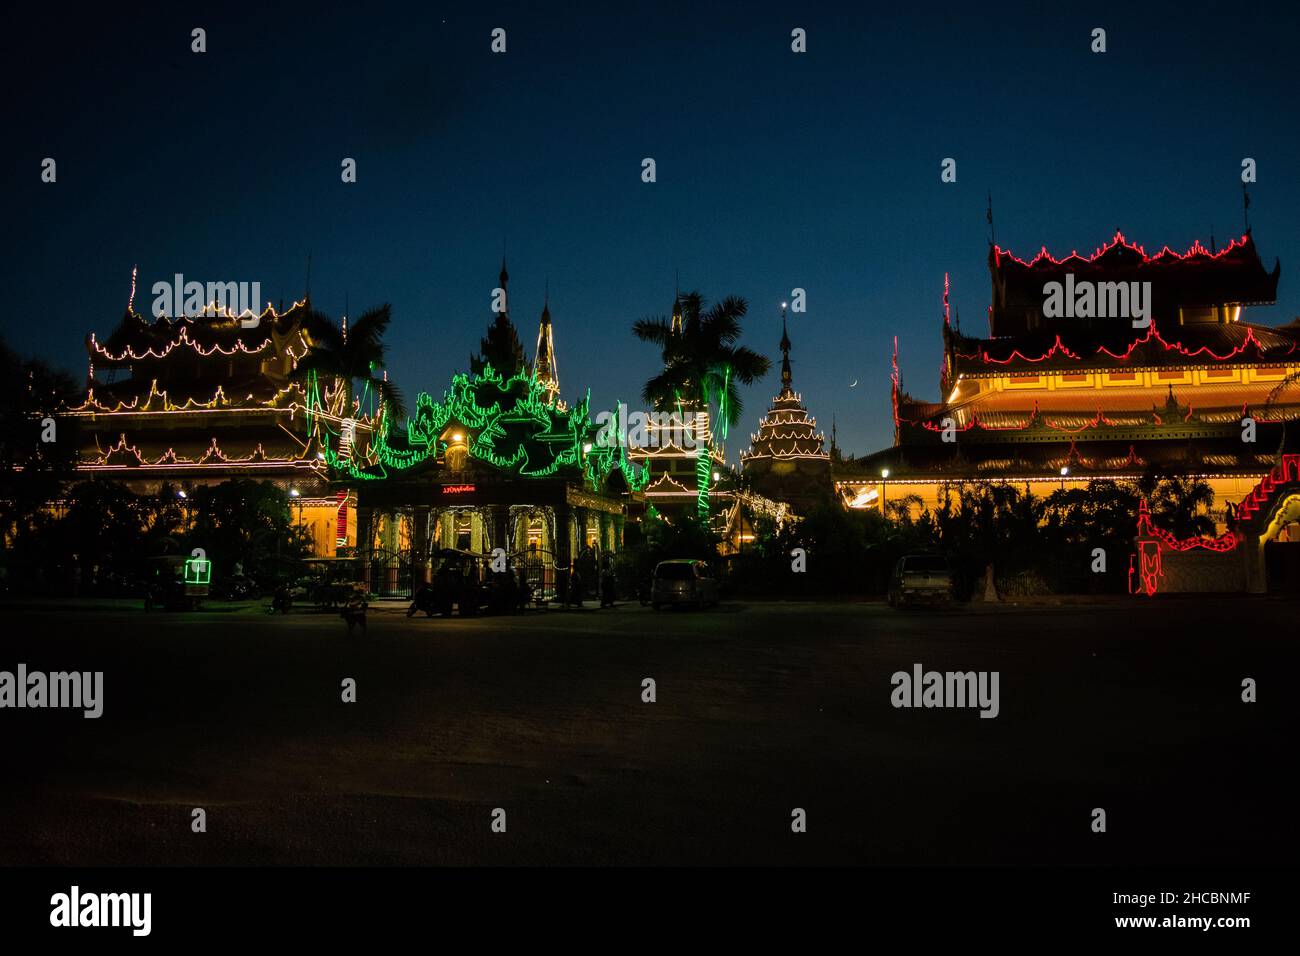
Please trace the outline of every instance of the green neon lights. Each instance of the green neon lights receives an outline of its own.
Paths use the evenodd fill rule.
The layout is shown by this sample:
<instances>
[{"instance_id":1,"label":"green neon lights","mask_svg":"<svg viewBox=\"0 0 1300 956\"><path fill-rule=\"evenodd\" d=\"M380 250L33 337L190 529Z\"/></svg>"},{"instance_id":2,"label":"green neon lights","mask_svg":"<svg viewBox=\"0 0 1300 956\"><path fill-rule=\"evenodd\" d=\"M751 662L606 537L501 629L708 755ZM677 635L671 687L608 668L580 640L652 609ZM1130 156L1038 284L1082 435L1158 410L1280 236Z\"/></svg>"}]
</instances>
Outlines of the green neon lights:
<instances>
[{"instance_id":1,"label":"green neon lights","mask_svg":"<svg viewBox=\"0 0 1300 956\"><path fill-rule=\"evenodd\" d=\"M330 467L355 480L383 480L446 452L453 445L464 445L467 454L496 468L530 478L546 478L565 470L576 471L593 490L601 489L615 470L621 471L633 491L643 489L649 480L649 471L628 461L625 447L604 448L596 445L597 428L589 416L590 393L571 410L548 403L549 393L529 372L520 371L507 379L488 364L478 375L457 374L439 402L422 392L408 421L403 442L391 437L391 420L384 414L363 462L339 457L329 438L335 437L324 417L316 416L322 427L324 460ZM309 417L320 403L319 391L314 380L309 391Z\"/></svg>"},{"instance_id":2,"label":"green neon lights","mask_svg":"<svg viewBox=\"0 0 1300 956\"><path fill-rule=\"evenodd\" d=\"M211 562L205 558L191 557L184 562L184 584L189 585L205 586L210 584L211 572Z\"/></svg>"}]
</instances>

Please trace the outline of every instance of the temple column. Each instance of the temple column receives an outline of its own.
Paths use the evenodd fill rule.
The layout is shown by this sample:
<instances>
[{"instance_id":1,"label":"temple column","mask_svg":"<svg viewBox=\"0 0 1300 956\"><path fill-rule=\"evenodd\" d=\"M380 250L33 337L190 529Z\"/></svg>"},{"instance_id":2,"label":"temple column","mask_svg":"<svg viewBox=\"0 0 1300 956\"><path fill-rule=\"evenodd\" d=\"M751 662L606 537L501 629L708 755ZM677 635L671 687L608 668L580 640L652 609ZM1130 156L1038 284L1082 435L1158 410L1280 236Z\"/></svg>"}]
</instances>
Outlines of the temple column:
<instances>
[{"instance_id":1,"label":"temple column","mask_svg":"<svg viewBox=\"0 0 1300 956\"><path fill-rule=\"evenodd\" d=\"M373 508L357 506L357 550L362 559L362 571L363 579L368 589L370 579L371 561L374 532L375 512Z\"/></svg>"},{"instance_id":2,"label":"temple column","mask_svg":"<svg viewBox=\"0 0 1300 956\"><path fill-rule=\"evenodd\" d=\"M587 539L588 520L589 518L587 508L580 507L575 509L575 517L576 541L574 542L573 551L575 555L581 554L586 545Z\"/></svg>"},{"instance_id":3,"label":"temple column","mask_svg":"<svg viewBox=\"0 0 1300 956\"><path fill-rule=\"evenodd\" d=\"M512 550L509 531L510 525L508 505L491 505L487 510L486 518L488 522L489 534L488 550L500 547L508 553Z\"/></svg>"},{"instance_id":4,"label":"temple column","mask_svg":"<svg viewBox=\"0 0 1300 956\"><path fill-rule=\"evenodd\" d=\"M411 545L411 559L413 588L430 581L430 540L431 508L427 506L417 506L414 510Z\"/></svg>"},{"instance_id":5,"label":"temple column","mask_svg":"<svg viewBox=\"0 0 1300 956\"><path fill-rule=\"evenodd\" d=\"M556 506L555 539L552 549L555 557L556 568L568 568L573 559L572 542L572 512L567 504Z\"/></svg>"}]
</instances>

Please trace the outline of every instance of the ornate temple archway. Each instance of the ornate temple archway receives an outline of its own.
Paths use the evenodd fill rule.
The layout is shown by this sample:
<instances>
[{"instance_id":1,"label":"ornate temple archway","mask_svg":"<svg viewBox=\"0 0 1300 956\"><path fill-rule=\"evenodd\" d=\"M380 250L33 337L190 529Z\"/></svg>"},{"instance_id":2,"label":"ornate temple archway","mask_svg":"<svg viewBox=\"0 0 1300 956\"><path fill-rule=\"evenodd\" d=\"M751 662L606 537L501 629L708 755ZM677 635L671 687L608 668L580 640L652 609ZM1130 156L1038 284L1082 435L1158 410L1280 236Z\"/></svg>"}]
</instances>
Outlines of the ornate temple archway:
<instances>
[{"instance_id":1,"label":"ornate temple archway","mask_svg":"<svg viewBox=\"0 0 1300 956\"><path fill-rule=\"evenodd\" d=\"M1279 463L1238 506L1236 513L1238 532L1242 538L1247 568L1247 589L1255 594L1277 589L1288 582L1280 580L1269 581L1269 571L1272 564L1275 578L1282 574L1292 579L1294 558L1289 557L1291 546L1300 546L1300 464L1300 454L1283 455ZM1286 545L1285 550L1270 546ZM1278 555L1269 555L1269 550L1276 551Z\"/></svg>"}]
</instances>

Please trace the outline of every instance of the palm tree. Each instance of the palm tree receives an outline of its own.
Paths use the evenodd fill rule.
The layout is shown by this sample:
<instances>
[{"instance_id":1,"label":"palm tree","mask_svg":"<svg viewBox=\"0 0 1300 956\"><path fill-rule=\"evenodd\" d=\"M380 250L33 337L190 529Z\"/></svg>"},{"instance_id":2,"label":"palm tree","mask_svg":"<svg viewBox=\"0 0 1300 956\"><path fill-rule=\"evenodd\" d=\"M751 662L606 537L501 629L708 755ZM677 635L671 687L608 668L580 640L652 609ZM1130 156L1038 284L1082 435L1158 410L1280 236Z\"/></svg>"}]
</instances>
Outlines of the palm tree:
<instances>
[{"instance_id":1,"label":"palm tree","mask_svg":"<svg viewBox=\"0 0 1300 956\"><path fill-rule=\"evenodd\" d=\"M645 383L642 397L657 408L670 407L678 403L702 406L716 402L724 429L740 421L744 406L736 383L748 385L763 377L771 367L770 360L747 347L734 345L741 335L741 320L747 313L747 303L743 297L729 296L706 310L706 303L700 293L693 292L678 297L682 320L680 332L665 318L639 320L632 328L638 339L660 346L665 369Z\"/></svg>"},{"instance_id":2,"label":"palm tree","mask_svg":"<svg viewBox=\"0 0 1300 956\"><path fill-rule=\"evenodd\" d=\"M393 421L406 417L406 409L400 390L378 371L384 364L386 348L382 340L391 320L391 306L386 303L367 311L345 330L340 324L322 312L312 309L303 318L303 327L312 346L305 357L298 362L292 376L295 380L305 382L313 375L336 379L342 385L343 415L349 415L353 403L354 385L358 382L377 396L386 415Z\"/></svg>"},{"instance_id":3,"label":"palm tree","mask_svg":"<svg viewBox=\"0 0 1300 956\"><path fill-rule=\"evenodd\" d=\"M1151 471L1138 478L1134 483L1137 493L1148 501L1151 515L1155 524L1180 538L1213 535L1216 525L1210 514L1215 498L1213 489L1204 479Z\"/></svg>"},{"instance_id":4,"label":"palm tree","mask_svg":"<svg viewBox=\"0 0 1300 956\"><path fill-rule=\"evenodd\" d=\"M741 334L741 322L747 311L746 299L732 295L706 309L706 302L698 291L679 296L676 304L681 318L680 326L665 318L638 320L632 330L640 340L659 346L664 369L645 383L642 394L646 402L659 409L677 406L706 410L716 404L721 436L725 438L729 427L739 423L744 408L738 385L750 385L766 374L771 365L770 360L750 349L736 344ZM706 514L711 466L699 469L699 511Z\"/></svg>"}]
</instances>

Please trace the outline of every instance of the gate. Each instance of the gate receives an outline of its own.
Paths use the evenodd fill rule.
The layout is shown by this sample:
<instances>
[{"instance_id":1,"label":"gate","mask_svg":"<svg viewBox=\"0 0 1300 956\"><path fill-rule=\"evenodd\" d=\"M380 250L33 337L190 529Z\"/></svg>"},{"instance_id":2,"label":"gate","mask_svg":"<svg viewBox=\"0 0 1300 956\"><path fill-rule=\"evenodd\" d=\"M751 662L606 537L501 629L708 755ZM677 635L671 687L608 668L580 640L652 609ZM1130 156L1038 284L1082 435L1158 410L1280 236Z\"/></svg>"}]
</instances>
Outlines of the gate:
<instances>
[{"instance_id":1,"label":"gate","mask_svg":"<svg viewBox=\"0 0 1300 956\"><path fill-rule=\"evenodd\" d=\"M377 597L398 598L410 598L412 594L412 571L409 555L376 548L370 555L368 590Z\"/></svg>"},{"instance_id":2,"label":"gate","mask_svg":"<svg viewBox=\"0 0 1300 956\"><path fill-rule=\"evenodd\" d=\"M509 561L517 576L519 568L523 569L527 580L532 590L532 601L541 599L549 601L555 597L555 558L552 552L534 548L522 551L517 551L509 555Z\"/></svg>"}]
</instances>

